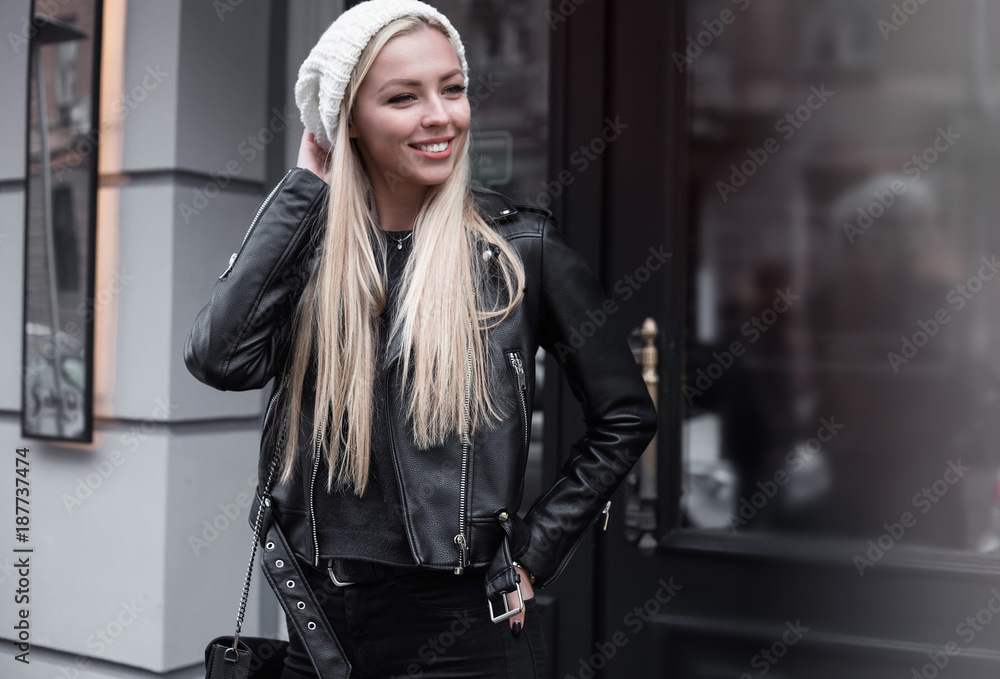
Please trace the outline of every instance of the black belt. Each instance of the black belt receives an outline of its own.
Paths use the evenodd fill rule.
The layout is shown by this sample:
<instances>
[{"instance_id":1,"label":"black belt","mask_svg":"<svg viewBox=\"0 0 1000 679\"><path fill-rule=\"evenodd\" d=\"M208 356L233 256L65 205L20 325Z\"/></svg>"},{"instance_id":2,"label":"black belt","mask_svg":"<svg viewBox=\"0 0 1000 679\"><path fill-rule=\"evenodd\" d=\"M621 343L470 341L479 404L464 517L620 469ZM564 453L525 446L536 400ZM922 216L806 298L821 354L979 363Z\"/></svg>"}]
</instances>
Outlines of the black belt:
<instances>
[{"instance_id":1,"label":"black belt","mask_svg":"<svg viewBox=\"0 0 1000 679\"><path fill-rule=\"evenodd\" d=\"M391 580L398 576L428 571L426 567L416 565L410 566L396 566L352 559L332 558L328 563L328 571L334 584L338 586L345 586L358 583L385 580Z\"/></svg>"}]
</instances>

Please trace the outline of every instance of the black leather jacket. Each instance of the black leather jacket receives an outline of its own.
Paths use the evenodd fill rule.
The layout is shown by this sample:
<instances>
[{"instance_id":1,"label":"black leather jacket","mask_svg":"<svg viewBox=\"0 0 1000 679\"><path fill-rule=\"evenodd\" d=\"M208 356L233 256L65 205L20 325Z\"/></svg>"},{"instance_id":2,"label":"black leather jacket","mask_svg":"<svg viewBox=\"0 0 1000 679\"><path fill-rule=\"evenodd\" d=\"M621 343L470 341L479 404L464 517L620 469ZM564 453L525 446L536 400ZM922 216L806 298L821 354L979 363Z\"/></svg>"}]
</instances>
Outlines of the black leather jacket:
<instances>
[{"instance_id":1,"label":"black leather jacket","mask_svg":"<svg viewBox=\"0 0 1000 679\"><path fill-rule=\"evenodd\" d=\"M513 590L519 578L510 562L517 561L535 575L535 588L545 588L559 575L590 528L605 521L611 497L653 437L657 426L656 411L624 334L614 329L614 319L602 310L607 296L583 259L568 246L547 209L513 204L499 193L476 188L475 194L480 215L511 243L523 261L527 274L524 298L514 312L490 332L490 349L505 373L497 382L504 391L499 396L517 416L476 434L463 446L463 436L455 435L438 448L419 451L407 435L403 396L394 389L387 395L391 448L409 544L416 562L434 570L487 566L486 594L504 610L499 593ZM217 389L235 391L260 389L276 376L263 428L259 466L260 489L264 487L279 428L274 404L282 385L289 343L291 313L312 270L324 227L328 185L310 171L293 167L263 201L241 245L214 286L211 300L197 316L184 345L184 363L198 380ZM583 411L587 432L572 444L558 478L523 517L519 517L535 388L534 357L539 344L557 358ZM318 566L325 534L351 518L327 519L322 509L326 459L314 459L311 431L315 364L304 393L295 483L273 488L274 514L298 556ZM391 361L399 358L398 341L387 350ZM249 519L255 519L259 493Z\"/></svg>"}]
</instances>

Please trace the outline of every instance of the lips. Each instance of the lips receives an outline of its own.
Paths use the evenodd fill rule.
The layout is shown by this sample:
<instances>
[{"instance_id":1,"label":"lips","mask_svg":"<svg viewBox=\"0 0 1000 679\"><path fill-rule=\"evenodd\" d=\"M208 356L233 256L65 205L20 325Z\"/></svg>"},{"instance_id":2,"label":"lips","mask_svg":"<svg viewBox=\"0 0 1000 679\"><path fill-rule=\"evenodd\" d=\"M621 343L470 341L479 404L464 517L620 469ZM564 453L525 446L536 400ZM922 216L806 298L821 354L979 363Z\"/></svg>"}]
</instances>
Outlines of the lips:
<instances>
[{"instance_id":1,"label":"lips","mask_svg":"<svg viewBox=\"0 0 1000 679\"><path fill-rule=\"evenodd\" d=\"M452 136L441 137L425 139L418 143L410 144L410 146L419 150L432 153L444 151L449 148L451 141L455 138Z\"/></svg>"},{"instance_id":2,"label":"lips","mask_svg":"<svg viewBox=\"0 0 1000 679\"><path fill-rule=\"evenodd\" d=\"M429 144L435 144L439 143L443 141L450 141L456 137L435 137L432 139L425 139L422 141L415 142L409 145L412 146L425 146Z\"/></svg>"}]
</instances>

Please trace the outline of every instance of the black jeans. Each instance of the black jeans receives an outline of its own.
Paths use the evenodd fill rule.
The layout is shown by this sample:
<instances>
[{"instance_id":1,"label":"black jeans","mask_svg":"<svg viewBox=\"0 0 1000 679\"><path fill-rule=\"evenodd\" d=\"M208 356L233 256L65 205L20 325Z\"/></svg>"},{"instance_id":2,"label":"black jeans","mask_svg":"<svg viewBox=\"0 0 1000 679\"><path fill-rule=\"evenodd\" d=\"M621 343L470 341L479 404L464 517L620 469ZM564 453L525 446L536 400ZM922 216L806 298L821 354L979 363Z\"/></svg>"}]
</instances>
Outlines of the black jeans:
<instances>
[{"instance_id":1,"label":"black jeans","mask_svg":"<svg viewBox=\"0 0 1000 679\"><path fill-rule=\"evenodd\" d=\"M352 667L351 679L434 679L474 677L478 679L542 679L549 655L541 628L540 612L534 597L525 600L525 625L518 637L513 636L508 620L492 623L486 601L484 577L486 569L468 569L460 576L448 571L427 570L394 578L339 587L334 585L327 571L303 563L302 567ZM303 641L289 624L289 646L282 679L317 679Z\"/></svg>"}]
</instances>

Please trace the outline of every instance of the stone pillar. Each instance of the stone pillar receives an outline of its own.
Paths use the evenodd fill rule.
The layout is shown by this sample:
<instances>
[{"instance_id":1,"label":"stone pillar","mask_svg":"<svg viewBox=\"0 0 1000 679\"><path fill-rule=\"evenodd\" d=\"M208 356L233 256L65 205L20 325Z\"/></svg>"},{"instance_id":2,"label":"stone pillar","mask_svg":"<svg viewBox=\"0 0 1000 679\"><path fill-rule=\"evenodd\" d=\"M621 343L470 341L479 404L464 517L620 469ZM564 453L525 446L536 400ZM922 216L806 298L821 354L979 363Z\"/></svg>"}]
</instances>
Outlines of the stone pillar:
<instances>
[{"instance_id":1,"label":"stone pillar","mask_svg":"<svg viewBox=\"0 0 1000 679\"><path fill-rule=\"evenodd\" d=\"M24 678L203 677L203 649L212 637L233 632L252 537L247 518L255 483L261 421L268 391L220 392L198 383L183 363L184 338L267 192L294 163L302 128L291 92L298 66L320 34L341 11L341 3L307 0L290 5L283 50L274 53L270 31L271 2L238 0L105 1L95 315L95 440L90 447L20 439L20 371L22 332L25 113L27 90L27 51L4 46L0 66L0 148L0 275L0 432L6 468L0 476L0 506L13 507L13 449L25 445L31 458L31 665L13 662L13 537L8 530L0 557L0 676ZM275 603L257 565L242 633L261 634L261 606L273 611L263 633L273 632ZM0 37L20 33L30 0L0 2ZM268 95L274 73L283 74L284 97ZM268 160L271 149L280 149L284 163Z\"/></svg>"}]
</instances>

